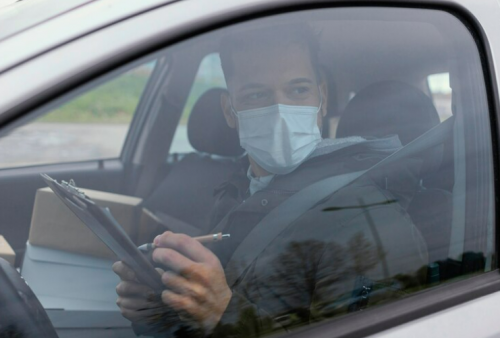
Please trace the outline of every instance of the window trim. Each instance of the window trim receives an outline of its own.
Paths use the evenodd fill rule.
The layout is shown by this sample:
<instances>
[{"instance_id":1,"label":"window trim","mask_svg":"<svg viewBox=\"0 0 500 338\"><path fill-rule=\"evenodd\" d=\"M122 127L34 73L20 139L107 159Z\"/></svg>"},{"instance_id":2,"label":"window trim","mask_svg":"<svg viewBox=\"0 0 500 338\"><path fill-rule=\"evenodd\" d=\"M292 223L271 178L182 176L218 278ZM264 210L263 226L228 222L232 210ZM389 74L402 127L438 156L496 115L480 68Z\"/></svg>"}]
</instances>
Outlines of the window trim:
<instances>
[{"instance_id":1,"label":"window trim","mask_svg":"<svg viewBox=\"0 0 500 338\"><path fill-rule=\"evenodd\" d=\"M500 100L492 53L486 34L478 20L471 12L462 5L444 0L394 0L378 1L356 0L292 0L286 3L277 1L262 2L251 4L242 4L229 11L222 11L217 15L183 25L171 30L168 35L159 35L128 51L117 55L65 81L5 112L0 118L0 128L20 117L27 112L86 82L136 59L177 42L232 24L273 15L303 10L323 8L356 7L360 6L431 9L441 10L452 14L465 24L476 39L483 69L488 105L490 109L490 116L492 139L494 175L495 183L494 188L495 196L500 190L500 181L498 177L499 160L497 155L499 150L499 136L500 122L496 115L500 113ZM312 335L319 337L349 337L373 334L416 319L500 290L500 273L497 269L479 276L429 289L392 303L321 323L316 326L309 326L288 335L288 337L308 337ZM496 252L499 248L500 240L500 233L496 230L495 237ZM500 214L500 204L496 198L494 210L496 215ZM495 231L498 227L498 221L495 221ZM494 266L498 268L498 258Z\"/></svg>"},{"instance_id":2,"label":"window trim","mask_svg":"<svg viewBox=\"0 0 500 338\"><path fill-rule=\"evenodd\" d=\"M132 162L133 157L136 152L142 132L149 116L149 113L156 102L156 99L163 83L162 78L166 77L170 71L170 66L171 60L161 53L155 56L152 60L155 60L155 66L142 92L138 103L135 109L128 133L123 144L119 158L124 163L128 163ZM136 61L143 60L144 59L139 59Z\"/></svg>"}]
</instances>

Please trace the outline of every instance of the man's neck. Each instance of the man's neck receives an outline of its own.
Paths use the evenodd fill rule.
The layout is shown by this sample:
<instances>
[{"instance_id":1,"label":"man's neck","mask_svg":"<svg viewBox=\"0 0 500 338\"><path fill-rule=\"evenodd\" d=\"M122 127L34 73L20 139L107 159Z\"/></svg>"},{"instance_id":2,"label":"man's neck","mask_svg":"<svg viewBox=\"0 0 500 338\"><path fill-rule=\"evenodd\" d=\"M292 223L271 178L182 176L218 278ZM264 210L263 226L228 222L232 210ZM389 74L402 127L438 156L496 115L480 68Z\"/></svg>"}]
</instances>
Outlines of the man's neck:
<instances>
[{"instance_id":1,"label":"man's neck","mask_svg":"<svg viewBox=\"0 0 500 338\"><path fill-rule=\"evenodd\" d=\"M270 173L261 167L249 156L248 156L252 173L254 176L255 177L259 177L268 176L272 174Z\"/></svg>"}]
</instances>

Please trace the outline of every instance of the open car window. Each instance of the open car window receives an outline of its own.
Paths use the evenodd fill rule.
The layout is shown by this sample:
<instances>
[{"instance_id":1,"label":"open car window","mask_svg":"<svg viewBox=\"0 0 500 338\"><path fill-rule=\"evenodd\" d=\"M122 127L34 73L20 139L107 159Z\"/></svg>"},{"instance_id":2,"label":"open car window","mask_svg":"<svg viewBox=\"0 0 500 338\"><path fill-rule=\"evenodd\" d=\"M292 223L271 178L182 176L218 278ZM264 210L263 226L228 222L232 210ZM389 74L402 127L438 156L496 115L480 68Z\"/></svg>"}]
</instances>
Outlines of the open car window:
<instances>
[{"instance_id":1,"label":"open car window","mask_svg":"<svg viewBox=\"0 0 500 338\"><path fill-rule=\"evenodd\" d=\"M26 123L0 138L0 154L2 158L1 169L60 163L76 162L119 158L132 120L141 96L154 68L155 62L153 61L135 67L104 82L95 85L72 98L43 111L37 113L38 117Z\"/></svg>"},{"instance_id":2,"label":"open car window","mask_svg":"<svg viewBox=\"0 0 500 338\"><path fill-rule=\"evenodd\" d=\"M109 102L115 108L112 118L120 119L134 109L124 109L108 91L100 101L88 97L99 88L111 88L119 78L126 80L127 86L112 89L131 106L137 106L136 93L143 93L149 101L143 103L144 119L132 161L125 163L126 174L116 189L100 189L99 184L75 183L98 204L107 207L136 245L149 243L168 230L154 255L156 265L164 271L165 294L142 303L121 293L117 306L115 289L121 280L111 269L116 256L44 186L30 191L33 205L24 255L18 265L29 284L56 323L56 330L68 330L64 319L84 312L78 319L80 328L95 329L97 312L112 323L106 328L147 335L209 333L216 337L248 337L276 334L336 318L420 295L416 293L479 275L494 269L494 186L489 111L481 59L472 33L453 14L436 10L358 7L302 11L239 23L183 41L157 53L169 57L169 75L155 77L152 85L146 87L151 61L97 87L59 109L65 109L85 98L91 101L82 112L74 113L79 119L96 118L92 109L106 113L100 102ZM194 237L221 232L230 238L201 245L179 234ZM119 137L103 128L101 141L91 136L92 142L107 147L119 141ZM0 140L0 146L16 135L20 145L30 142L22 126ZM70 156L86 156L86 147L78 143L70 150ZM53 143L52 151L60 156L69 150L66 143ZM375 165L396 153L405 154L385 165ZM38 117L41 122L52 122L54 111ZM57 177L69 181L72 177L62 169ZM39 136L44 143L52 140L49 133ZM0 167L11 166L3 157ZM40 174L47 168L34 167Z\"/></svg>"}]
</instances>

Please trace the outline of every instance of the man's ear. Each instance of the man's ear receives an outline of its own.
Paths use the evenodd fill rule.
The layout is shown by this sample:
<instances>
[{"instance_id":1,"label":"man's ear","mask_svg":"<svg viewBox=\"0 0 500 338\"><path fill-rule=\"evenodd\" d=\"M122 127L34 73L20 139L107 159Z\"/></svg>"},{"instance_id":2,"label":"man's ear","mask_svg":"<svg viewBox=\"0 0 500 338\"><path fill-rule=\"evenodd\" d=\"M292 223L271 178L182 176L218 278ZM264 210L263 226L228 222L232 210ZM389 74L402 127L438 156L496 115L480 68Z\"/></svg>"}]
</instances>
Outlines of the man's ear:
<instances>
[{"instance_id":1,"label":"man's ear","mask_svg":"<svg viewBox=\"0 0 500 338\"><path fill-rule=\"evenodd\" d=\"M232 107L230 98L228 92L225 92L221 94L221 108L227 123L230 128L236 128L236 119L233 112L232 111Z\"/></svg>"}]
</instances>

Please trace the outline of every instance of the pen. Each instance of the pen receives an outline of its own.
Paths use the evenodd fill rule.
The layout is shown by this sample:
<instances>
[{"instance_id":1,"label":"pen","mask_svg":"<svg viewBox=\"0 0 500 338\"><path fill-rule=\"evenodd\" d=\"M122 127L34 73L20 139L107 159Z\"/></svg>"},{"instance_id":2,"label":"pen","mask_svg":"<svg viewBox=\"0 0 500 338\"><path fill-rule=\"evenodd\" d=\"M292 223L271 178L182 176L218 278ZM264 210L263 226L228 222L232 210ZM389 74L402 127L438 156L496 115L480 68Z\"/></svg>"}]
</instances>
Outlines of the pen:
<instances>
[{"instance_id":1,"label":"pen","mask_svg":"<svg viewBox=\"0 0 500 338\"><path fill-rule=\"evenodd\" d=\"M193 237L193 240L194 239L201 243L205 243L222 241L222 240L230 238L230 234L222 234L220 231L219 233L211 234L197 237ZM139 250L143 252L148 252L153 249L155 249L155 247L154 243L147 243L138 247Z\"/></svg>"}]
</instances>

